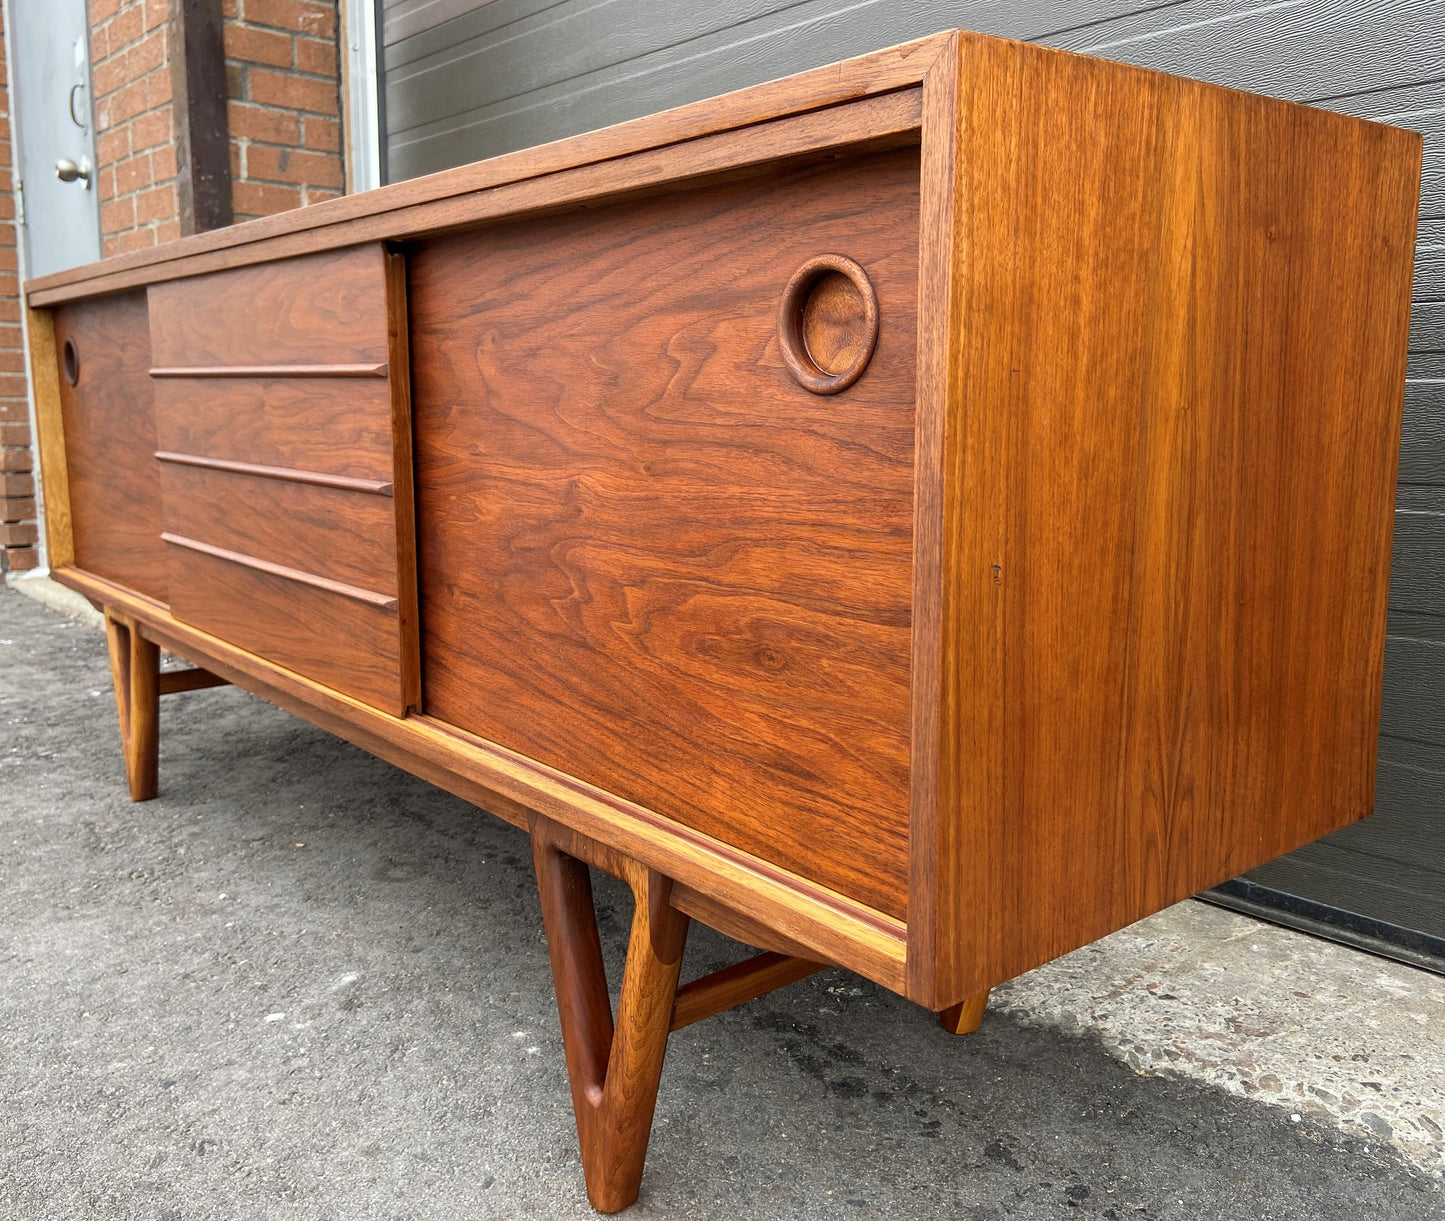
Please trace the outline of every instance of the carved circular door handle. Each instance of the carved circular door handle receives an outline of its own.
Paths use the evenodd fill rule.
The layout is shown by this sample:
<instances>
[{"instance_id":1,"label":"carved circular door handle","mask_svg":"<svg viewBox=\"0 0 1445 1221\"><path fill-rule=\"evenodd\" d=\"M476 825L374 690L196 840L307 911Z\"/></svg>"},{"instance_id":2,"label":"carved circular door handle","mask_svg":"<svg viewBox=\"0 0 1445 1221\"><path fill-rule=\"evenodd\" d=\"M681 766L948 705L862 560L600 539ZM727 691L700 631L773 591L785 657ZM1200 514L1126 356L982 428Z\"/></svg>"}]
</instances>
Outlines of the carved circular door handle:
<instances>
[{"instance_id":1,"label":"carved circular door handle","mask_svg":"<svg viewBox=\"0 0 1445 1221\"><path fill-rule=\"evenodd\" d=\"M778 337L791 376L804 388L819 395L836 394L854 384L868 366L876 347L879 330L879 307L876 293L864 269L855 261L839 254L824 254L808 260L794 273L784 291L778 315Z\"/></svg>"},{"instance_id":2,"label":"carved circular door handle","mask_svg":"<svg viewBox=\"0 0 1445 1221\"><path fill-rule=\"evenodd\" d=\"M77 346L73 337L67 337L62 347L62 370L67 383L73 387L77 385L80 371L80 364Z\"/></svg>"}]
</instances>

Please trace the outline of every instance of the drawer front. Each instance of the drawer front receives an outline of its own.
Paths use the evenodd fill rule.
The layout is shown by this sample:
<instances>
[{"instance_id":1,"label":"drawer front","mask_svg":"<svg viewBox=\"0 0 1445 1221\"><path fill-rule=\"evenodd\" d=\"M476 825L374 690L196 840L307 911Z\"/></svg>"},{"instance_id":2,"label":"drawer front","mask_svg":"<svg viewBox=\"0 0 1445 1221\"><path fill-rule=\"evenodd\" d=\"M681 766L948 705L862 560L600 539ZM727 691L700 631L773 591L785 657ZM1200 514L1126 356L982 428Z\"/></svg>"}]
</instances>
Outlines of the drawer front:
<instances>
[{"instance_id":1,"label":"drawer front","mask_svg":"<svg viewBox=\"0 0 1445 1221\"><path fill-rule=\"evenodd\" d=\"M904 915L907 869L912 516L919 166L916 147L441 239L416 250L409 268L427 712L898 916ZM878 345L861 377L835 394L813 393L795 381L780 345L779 304L790 278L818 255L846 255L871 279L878 300ZM855 343L825 317L808 338L829 368L847 369Z\"/></svg>"},{"instance_id":2,"label":"drawer front","mask_svg":"<svg viewBox=\"0 0 1445 1221\"><path fill-rule=\"evenodd\" d=\"M151 286L149 297L157 445L173 615L326 685L398 715L419 699L403 274L396 257L373 245Z\"/></svg>"}]
</instances>

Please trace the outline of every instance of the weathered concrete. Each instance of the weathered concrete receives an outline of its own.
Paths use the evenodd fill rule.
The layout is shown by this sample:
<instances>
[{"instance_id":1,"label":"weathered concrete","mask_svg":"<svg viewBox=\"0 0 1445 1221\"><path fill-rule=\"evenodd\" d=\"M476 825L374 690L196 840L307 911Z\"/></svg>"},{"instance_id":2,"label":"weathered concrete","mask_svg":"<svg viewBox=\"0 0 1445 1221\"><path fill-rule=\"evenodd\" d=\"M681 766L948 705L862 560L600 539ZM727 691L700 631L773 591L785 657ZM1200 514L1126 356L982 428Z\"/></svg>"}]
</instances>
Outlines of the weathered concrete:
<instances>
[{"instance_id":1,"label":"weathered concrete","mask_svg":"<svg viewBox=\"0 0 1445 1221\"><path fill-rule=\"evenodd\" d=\"M9 593L0 594L0 1185L0 1219L115 1219L587 1217L527 840L509 827L240 692L223 688L167 698L162 715L161 798L134 806L125 797L103 641L96 633ZM1109 1054L1098 1035L1045 1024L1066 995L1057 963L1053 999L1027 1000L1016 983L974 1036L951 1038L916 1008L843 972L829 972L674 1036L638 1217L1126 1218L1428 1221L1445 1217L1442 1186L1380 1141L1190 1081L1141 1075ZM599 888L608 951L621 952L628 913L623 891L610 883ZM685 975L723 964L742 951L703 930L691 940ZM1112 965L1094 983L1113 989Z\"/></svg>"}]
</instances>

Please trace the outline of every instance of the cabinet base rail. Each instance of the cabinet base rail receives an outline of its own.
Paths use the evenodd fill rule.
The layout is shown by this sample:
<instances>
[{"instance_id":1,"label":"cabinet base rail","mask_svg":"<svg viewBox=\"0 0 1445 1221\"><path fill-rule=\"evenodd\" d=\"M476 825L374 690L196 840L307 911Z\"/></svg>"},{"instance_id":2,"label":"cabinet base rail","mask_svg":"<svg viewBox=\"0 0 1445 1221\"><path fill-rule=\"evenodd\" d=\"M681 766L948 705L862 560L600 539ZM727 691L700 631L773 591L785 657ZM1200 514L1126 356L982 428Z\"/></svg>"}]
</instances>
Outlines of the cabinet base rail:
<instances>
[{"instance_id":1,"label":"cabinet base rail","mask_svg":"<svg viewBox=\"0 0 1445 1221\"><path fill-rule=\"evenodd\" d=\"M530 816L529 827L588 1197L599 1213L614 1213L631 1205L638 1197L668 1038L672 1032L796 982L833 964L784 952L786 942L679 987L679 975L691 917L674 904L674 880L622 853L539 814ZM159 644L147 638L139 621L118 608L103 606L127 780L133 802L158 796L159 696L228 684L228 680L201 667L161 671ZM609 994L592 892L590 868L600 869L624 882L633 893L634 911L616 1015ZM942 1028L958 1035L977 1029L989 998L986 990L938 1014Z\"/></svg>"}]
</instances>

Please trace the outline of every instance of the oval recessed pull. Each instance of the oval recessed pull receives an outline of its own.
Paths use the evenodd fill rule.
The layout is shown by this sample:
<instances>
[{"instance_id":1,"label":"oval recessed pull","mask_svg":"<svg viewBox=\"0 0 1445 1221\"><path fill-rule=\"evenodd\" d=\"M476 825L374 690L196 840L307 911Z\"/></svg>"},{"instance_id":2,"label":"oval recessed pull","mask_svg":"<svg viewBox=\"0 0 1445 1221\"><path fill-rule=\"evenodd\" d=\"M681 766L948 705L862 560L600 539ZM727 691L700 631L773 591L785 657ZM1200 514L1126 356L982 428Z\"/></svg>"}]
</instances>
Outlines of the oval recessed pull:
<instances>
[{"instance_id":1,"label":"oval recessed pull","mask_svg":"<svg viewBox=\"0 0 1445 1221\"><path fill-rule=\"evenodd\" d=\"M65 378L69 385L76 386L78 382L80 367L78 351L74 338L68 336L65 340L62 347L62 370Z\"/></svg>"},{"instance_id":2,"label":"oval recessed pull","mask_svg":"<svg viewBox=\"0 0 1445 1221\"><path fill-rule=\"evenodd\" d=\"M876 292L864 269L852 259L836 254L824 254L808 260L794 273L784 291L778 315L778 339L791 376L804 388L819 395L835 394L854 384L868 366L876 347L879 330L879 308Z\"/></svg>"}]
</instances>

